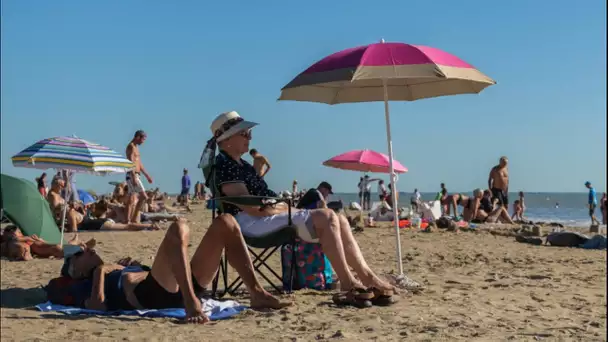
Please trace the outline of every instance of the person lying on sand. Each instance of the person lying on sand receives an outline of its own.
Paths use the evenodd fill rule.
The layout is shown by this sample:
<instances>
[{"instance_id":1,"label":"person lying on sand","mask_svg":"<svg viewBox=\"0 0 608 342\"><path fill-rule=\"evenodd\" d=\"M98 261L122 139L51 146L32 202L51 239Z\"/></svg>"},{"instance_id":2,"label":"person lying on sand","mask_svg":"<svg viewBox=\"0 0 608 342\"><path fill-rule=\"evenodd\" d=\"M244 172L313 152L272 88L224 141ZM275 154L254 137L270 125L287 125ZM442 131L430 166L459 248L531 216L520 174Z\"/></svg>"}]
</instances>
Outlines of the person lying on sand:
<instances>
[{"instance_id":1,"label":"person lying on sand","mask_svg":"<svg viewBox=\"0 0 608 342\"><path fill-rule=\"evenodd\" d=\"M291 218L299 237L308 242L320 242L322 249L336 271L342 288L346 293L333 298L337 303L362 307L372 306L372 299L383 305L391 305L394 287L376 275L366 263L358 245L352 234L351 228L345 216L327 208L309 210L292 208ZM257 174L253 166L240 157L248 151L251 138L251 128L256 124L245 121L235 112L220 114L212 123L211 130L217 142L219 152L215 159L215 180L219 187L219 196L262 196L277 197L277 193L269 189L264 179ZM234 225L242 230L246 236L261 236L281 230L288 224L288 207L283 203L272 206L239 206L224 202L221 213L235 217ZM356 279L352 272L351 267L355 270L360 280ZM420 285L410 282L414 287L418 290Z\"/></svg>"},{"instance_id":2,"label":"person lying on sand","mask_svg":"<svg viewBox=\"0 0 608 342\"><path fill-rule=\"evenodd\" d=\"M480 189L474 189L474 197L461 201L462 205L464 206L463 215L464 220L468 222L479 223L507 223L514 224L506 209L502 206L495 206L493 202L492 204L491 193L487 192L484 196L484 192Z\"/></svg>"},{"instance_id":3,"label":"person lying on sand","mask_svg":"<svg viewBox=\"0 0 608 342\"><path fill-rule=\"evenodd\" d=\"M65 253L65 261L61 271L62 275L78 279L92 279L93 284L90 298L85 301L85 308L106 311L108 310L157 309L185 307L186 312L185 323L204 323L210 321L203 312L199 299L205 287L211 283L216 274L222 253L224 249L228 260L241 277L251 296L250 307L257 309L268 308L277 309L289 306L291 303L281 301L265 291L257 279L242 235L232 217L223 214L214 220L201 241L189 263L188 260L189 228L183 219L172 223L160 245L150 271L136 266L127 268L117 264L105 264L94 248L78 246Z\"/></svg>"},{"instance_id":4,"label":"person lying on sand","mask_svg":"<svg viewBox=\"0 0 608 342\"><path fill-rule=\"evenodd\" d=\"M64 257L63 246L56 244L51 244L35 235L28 236L24 236L20 229L14 225L9 225L4 230L0 237L1 243L2 256L6 257L10 260L21 261L28 261L33 259L33 257L42 258L60 258ZM80 245L78 235L74 235L74 237L67 243L71 245Z\"/></svg>"},{"instance_id":5,"label":"person lying on sand","mask_svg":"<svg viewBox=\"0 0 608 342\"><path fill-rule=\"evenodd\" d=\"M110 208L109 202L102 200L95 203L92 212L92 218L86 218L76 227L74 231L117 231L126 230L130 231L151 230L157 230L161 228L155 223L120 223L107 216L110 213L116 214L114 210Z\"/></svg>"}]
</instances>

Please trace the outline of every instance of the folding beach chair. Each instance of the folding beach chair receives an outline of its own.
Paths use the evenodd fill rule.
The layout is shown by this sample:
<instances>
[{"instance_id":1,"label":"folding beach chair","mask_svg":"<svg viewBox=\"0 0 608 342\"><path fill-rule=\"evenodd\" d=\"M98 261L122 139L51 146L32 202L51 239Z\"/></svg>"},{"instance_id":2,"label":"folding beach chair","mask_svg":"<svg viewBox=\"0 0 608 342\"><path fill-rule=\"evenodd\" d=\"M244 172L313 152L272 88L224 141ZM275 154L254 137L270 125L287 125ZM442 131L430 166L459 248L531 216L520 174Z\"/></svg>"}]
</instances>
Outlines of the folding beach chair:
<instances>
[{"instance_id":1,"label":"folding beach chair","mask_svg":"<svg viewBox=\"0 0 608 342\"><path fill-rule=\"evenodd\" d=\"M286 201L289 207L288 216L288 224L284 227L273 233L262 236L254 237L243 234L249 252L253 257L253 264L255 271L273 287L278 293L291 292L294 284L296 260L295 259L296 253L292 253L291 267L286 280L267 264L267 260L285 245L296 246L296 229L291 220L291 199L255 196L218 197L219 189L215 179L215 141L209 141L199 164L205 177L205 185L211 190L211 202L212 218L215 218L223 203L230 203L236 205L258 206L262 207ZM222 298L226 293L233 294L244 284L240 277L228 285L228 259L222 255L218 271L212 283L212 297ZM223 291L219 293L218 288L219 278L223 278ZM262 253L256 253L252 248L262 249ZM264 273L263 268L270 273L270 277ZM272 275L275 279L274 283L271 279ZM278 279L280 285L275 284Z\"/></svg>"}]
</instances>

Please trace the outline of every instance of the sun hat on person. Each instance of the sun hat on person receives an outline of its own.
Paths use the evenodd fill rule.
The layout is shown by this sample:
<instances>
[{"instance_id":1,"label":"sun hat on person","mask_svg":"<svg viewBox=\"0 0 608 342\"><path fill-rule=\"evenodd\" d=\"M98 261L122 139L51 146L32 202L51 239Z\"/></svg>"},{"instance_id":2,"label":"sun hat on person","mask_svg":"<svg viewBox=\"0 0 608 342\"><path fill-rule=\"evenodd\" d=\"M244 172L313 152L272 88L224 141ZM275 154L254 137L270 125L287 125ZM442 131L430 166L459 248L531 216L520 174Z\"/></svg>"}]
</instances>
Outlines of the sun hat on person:
<instances>
[{"instance_id":1,"label":"sun hat on person","mask_svg":"<svg viewBox=\"0 0 608 342\"><path fill-rule=\"evenodd\" d=\"M231 112L226 112L219 115L214 119L210 127L211 131L215 138L216 142L220 142L229 138L235 134L241 131L250 129L258 124L250 121L246 121L235 111L229 111Z\"/></svg>"}]
</instances>

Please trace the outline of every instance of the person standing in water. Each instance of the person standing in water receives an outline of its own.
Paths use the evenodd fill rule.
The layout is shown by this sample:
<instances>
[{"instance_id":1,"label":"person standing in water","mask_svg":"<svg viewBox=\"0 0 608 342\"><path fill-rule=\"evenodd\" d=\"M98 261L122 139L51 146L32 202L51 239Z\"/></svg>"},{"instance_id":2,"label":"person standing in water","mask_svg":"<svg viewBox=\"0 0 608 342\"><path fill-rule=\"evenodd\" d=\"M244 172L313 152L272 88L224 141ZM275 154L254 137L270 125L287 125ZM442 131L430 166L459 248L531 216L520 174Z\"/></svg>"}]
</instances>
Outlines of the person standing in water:
<instances>
[{"instance_id":1,"label":"person standing in water","mask_svg":"<svg viewBox=\"0 0 608 342\"><path fill-rule=\"evenodd\" d=\"M126 180L129 197L128 199L127 212L127 223L138 223L140 219L140 212L148 198L142 182L140 178L140 174L143 173L149 183L152 184L153 180L151 176L146 171L141 160L139 146L143 144L147 137L146 133L142 130L135 131L135 133L133 138L126 147L126 155L129 160L134 163L134 168L126 174Z\"/></svg>"},{"instance_id":2,"label":"person standing in water","mask_svg":"<svg viewBox=\"0 0 608 342\"><path fill-rule=\"evenodd\" d=\"M271 168L271 165L266 157L258 152L256 149L251 149L250 152L249 152L253 159L253 166L256 171L258 175L258 176L263 177L268 173Z\"/></svg>"},{"instance_id":3,"label":"person standing in water","mask_svg":"<svg viewBox=\"0 0 608 342\"><path fill-rule=\"evenodd\" d=\"M509 184L508 165L508 158L504 156L499 159L499 164L492 168L489 174L488 184L488 188L492 193L493 199L498 199L498 204L506 208L507 208L508 204L508 188Z\"/></svg>"},{"instance_id":4,"label":"person standing in water","mask_svg":"<svg viewBox=\"0 0 608 342\"><path fill-rule=\"evenodd\" d=\"M592 221L592 225L597 225L601 224L599 222L595 216L595 210L597 206L597 200L596 191L592 186L592 185L588 180L586 183L585 181L585 185L589 190L588 196L588 200L589 216L590 216Z\"/></svg>"}]
</instances>

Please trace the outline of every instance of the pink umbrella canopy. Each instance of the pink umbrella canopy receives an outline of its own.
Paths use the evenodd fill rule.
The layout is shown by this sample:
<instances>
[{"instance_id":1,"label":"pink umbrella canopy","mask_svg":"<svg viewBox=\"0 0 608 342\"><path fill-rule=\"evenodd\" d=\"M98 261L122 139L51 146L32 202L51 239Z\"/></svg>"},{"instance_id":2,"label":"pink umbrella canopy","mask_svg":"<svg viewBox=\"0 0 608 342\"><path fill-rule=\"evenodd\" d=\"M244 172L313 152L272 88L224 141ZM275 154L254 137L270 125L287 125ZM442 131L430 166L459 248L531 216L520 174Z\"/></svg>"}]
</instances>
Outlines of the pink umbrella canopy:
<instances>
[{"instance_id":1,"label":"pink umbrella canopy","mask_svg":"<svg viewBox=\"0 0 608 342\"><path fill-rule=\"evenodd\" d=\"M323 165L340 169L345 170L380 173L390 173L390 164L388 155L366 149L364 150L355 150L344 153L334 157L324 162ZM405 173L409 170L396 160L393 160L393 165L395 173Z\"/></svg>"},{"instance_id":2,"label":"pink umbrella canopy","mask_svg":"<svg viewBox=\"0 0 608 342\"><path fill-rule=\"evenodd\" d=\"M357 47L341 51L324 58L307 69L282 88L279 100L303 101L331 104L383 101L385 115L390 173L394 173L394 164L390 120L389 101L413 101L421 99L460 94L476 94L496 82L459 58L436 48L400 43L385 43L383 39L381 43ZM405 279L403 273L399 224L395 214L394 225L396 235L397 262L401 280ZM397 203L396 177L391 176L391 183L393 191L393 202Z\"/></svg>"},{"instance_id":3,"label":"pink umbrella canopy","mask_svg":"<svg viewBox=\"0 0 608 342\"><path fill-rule=\"evenodd\" d=\"M328 56L317 62L300 74L283 88L279 100L309 101L330 104L361 102L384 101L384 85L387 89L388 101L408 101L449 95L478 93L496 82L459 58L436 48L402 43L387 43L383 42L344 50Z\"/></svg>"}]
</instances>

